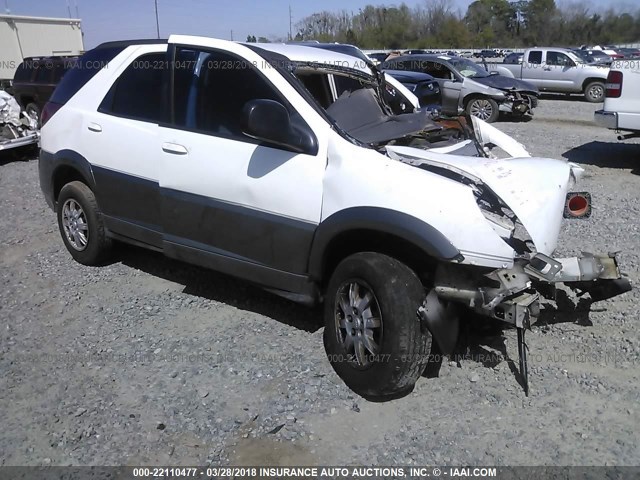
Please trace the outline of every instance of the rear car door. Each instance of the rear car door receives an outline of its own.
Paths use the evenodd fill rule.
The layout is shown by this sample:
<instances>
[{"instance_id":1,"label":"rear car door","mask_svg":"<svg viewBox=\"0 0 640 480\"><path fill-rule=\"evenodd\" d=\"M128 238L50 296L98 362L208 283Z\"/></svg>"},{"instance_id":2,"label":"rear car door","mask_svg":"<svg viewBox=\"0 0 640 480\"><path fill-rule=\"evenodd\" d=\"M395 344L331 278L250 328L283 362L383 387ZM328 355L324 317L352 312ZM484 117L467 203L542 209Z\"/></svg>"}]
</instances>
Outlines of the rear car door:
<instances>
[{"instance_id":1,"label":"rear car door","mask_svg":"<svg viewBox=\"0 0 640 480\"><path fill-rule=\"evenodd\" d=\"M175 41L173 62L173 107L171 124L161 127L162 174L160 180L165 251L168 255L191 261L200 261L217 270L240 276L250 276L261 283L275 284L274 280L259 277L266 273L288 272L298 274L306 273L308 255L313 235L321 217L322 185L327 156L326 147L329 124L319 125L320 117L308 119L312 109L273 67L245 46L215 39L197 39L203 44L192 47L193 37L181 44L179 36ZM314 151L298 153L244 135L241 123L243 107L254 99L266 99L279 102L286 107L293 123L317 136L318 148Z\"/></svg>"},{"instance_id":2,"label":"rear car door","mask_svg":"<svg viewBox=\"0 0 640 480\"><path fill-rule=\"evenodd\" d=\"M542 79L543 73L543 50L529 50L523 59L521 73L522 71L521 79L532 83L542 90L543 87Z\"/></svg>"},{"instance_id":3,"label":"rear car door","mask_svg":"<svg viewBox=\"0 0 640 480\"><path fill-rule=\"evenodd\" d=\"M161 246L161 229L158 184L162 158L159 149L158 124L163 119L166 93L164 83L166 59L166 46L143 45L135 47L133 54L114 71L114 82L100 102L97 111L88 113L83 118L83 138L86 143L84 150L92 152L91 161L100 207L106 217L108 228L116 233L157 247Z\"/></svg>"}]
</instances>

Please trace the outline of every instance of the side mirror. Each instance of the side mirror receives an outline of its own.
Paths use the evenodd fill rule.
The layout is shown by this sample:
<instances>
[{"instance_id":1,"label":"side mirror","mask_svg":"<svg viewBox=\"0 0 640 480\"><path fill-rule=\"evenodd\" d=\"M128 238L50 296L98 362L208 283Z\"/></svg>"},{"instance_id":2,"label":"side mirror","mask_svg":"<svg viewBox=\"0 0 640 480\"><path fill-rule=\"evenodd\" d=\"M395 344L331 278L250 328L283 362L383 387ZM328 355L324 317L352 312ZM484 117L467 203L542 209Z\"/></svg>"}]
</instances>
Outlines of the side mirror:
<instances>
[{"instance_id":1,"label":"side mirror","mask_svg":"<svg viewBox=\"0 0 640 480\"><path fill-rule=\"evenodd\" d=\"M246 102L242 114L242 132L253 138L277 145L293 152L312 154L317 153L317 141L312 132L300 129L291 123L289 113L285 107L277 101L265 99L257 99Z\"/></svg>"}]
</instances>

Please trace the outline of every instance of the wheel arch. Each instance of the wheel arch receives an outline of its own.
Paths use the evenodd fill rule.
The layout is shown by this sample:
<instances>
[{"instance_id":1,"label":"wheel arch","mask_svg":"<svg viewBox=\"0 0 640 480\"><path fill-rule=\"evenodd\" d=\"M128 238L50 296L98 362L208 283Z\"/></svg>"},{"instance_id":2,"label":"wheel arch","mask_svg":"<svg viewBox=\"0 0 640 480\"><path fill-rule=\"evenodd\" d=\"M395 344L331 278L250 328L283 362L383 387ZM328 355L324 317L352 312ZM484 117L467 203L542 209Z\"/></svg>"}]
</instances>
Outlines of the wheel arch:
<instances>
[{"instance_id":1,"label":"wheel arch","mask_svg":"<svg viewBox=\"0 0 640 480\"><path fill-rule=\"evenodd\" d=\"M583 81L581 90L584 94L586 88L590 83L594 82L598 82L603 84L603 86L606 82L606 79L595 77L588 77Z\"/></svg>"},{"instance_id":2,"label":"wheel arch","mask_svg":"<svg viewBox=\"0 0 640 480\"><path fill-rule=\"evenodd\" d=\"M341 260L354 253L369 251L386 254L401 261L419 273L438 260L447 261L464 259L458 249L440 232L426 222L405 213L378 207L353 207L335 213L320 224L314 236L309 261L309 275L322 287L326 286L330 275Z\"/></svg>"},{"instance_id":3,"label":"wheel arch","mask_svg":"<svg viewBox=\"0 0 640 480\"><path fill-rule=\"evenodd\" d=\"M74 151L70 150L62 150L53 156L52 175L52 190L53 200L56 202L60 192L64 185L72 181L80 181L86 184L89 188L95 192L95 180L90 163L81 155Z\"/></svg>"}]
</instances>

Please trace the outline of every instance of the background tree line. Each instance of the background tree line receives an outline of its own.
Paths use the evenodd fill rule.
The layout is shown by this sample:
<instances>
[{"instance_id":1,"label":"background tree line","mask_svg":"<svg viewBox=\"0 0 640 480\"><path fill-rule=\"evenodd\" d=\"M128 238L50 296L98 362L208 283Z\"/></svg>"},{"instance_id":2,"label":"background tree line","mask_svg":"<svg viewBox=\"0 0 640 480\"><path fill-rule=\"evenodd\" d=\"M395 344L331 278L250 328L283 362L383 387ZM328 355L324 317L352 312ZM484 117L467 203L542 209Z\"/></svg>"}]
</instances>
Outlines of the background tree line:
<instances>
[{"instance_id":1,"label":"background tree line","mask_svg":"<svg viewBox=\"0 0 640 480\"><path fill-rule=\"evenodd\" d=\"M356 12L334 12L322 11L311 15L297 22L295 40L313 40L354 44L364 49L427 48L465 48L518 47L554 45L578 46L584 44L610 44L638 42L640 38L640 9L630 13L613 10L594 10L580 0L566 1L559 5L553 0L477 0L470 4L466 12L453 9L451 0L425 0L416 7L410 7L403 3L398 6L378 6L368 5Z\"/></svg>"}]
</instances>

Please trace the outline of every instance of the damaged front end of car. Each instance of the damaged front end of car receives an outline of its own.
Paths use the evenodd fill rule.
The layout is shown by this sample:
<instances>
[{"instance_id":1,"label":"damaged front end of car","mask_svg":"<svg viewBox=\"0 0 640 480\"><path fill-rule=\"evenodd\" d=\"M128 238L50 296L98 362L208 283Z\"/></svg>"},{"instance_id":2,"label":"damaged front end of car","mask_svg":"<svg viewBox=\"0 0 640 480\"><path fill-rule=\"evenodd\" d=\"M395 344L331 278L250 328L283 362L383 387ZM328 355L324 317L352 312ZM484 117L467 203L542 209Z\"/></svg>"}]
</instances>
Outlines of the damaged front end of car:
<instances>
[{"instance_id":1,"label":"damaged front end of car","mask_svg":"<svg viewBox=\"0 0 640 480\"><path fill-rule=\"evenodd\" d=\"M427 170L464 185L472 190L478 207L496 235L513 249L513 259L493 259L483 252L461 251L465 259L457 263L440 263L429 282L431 287L417 315L432 333L442 353L451 353L456 344L459 330L459 307L464 307L486 317L504 322L518 331L518 349L520 357L520 370L525 390L528 394L527 348L525 342L525 332L539 315L541 297L554 299L556 286L563 285L573 290L579 296L589 293L592 301L600 301L629 291L632 285L622 276L615 253L598 254L584 253L579 257L553 258L563 218L586 218L591 210L590 197L586 192L570 192L583 172L582 168L566 161L531 157L523 146L505 134L484 122L474 120L474 130L487 158L445 154L430 150L421 150L409 147L387 146L387 154L393 159ZM494 151L497 146L511 158L495 158Z\"/></svg>"}]
</instances>

